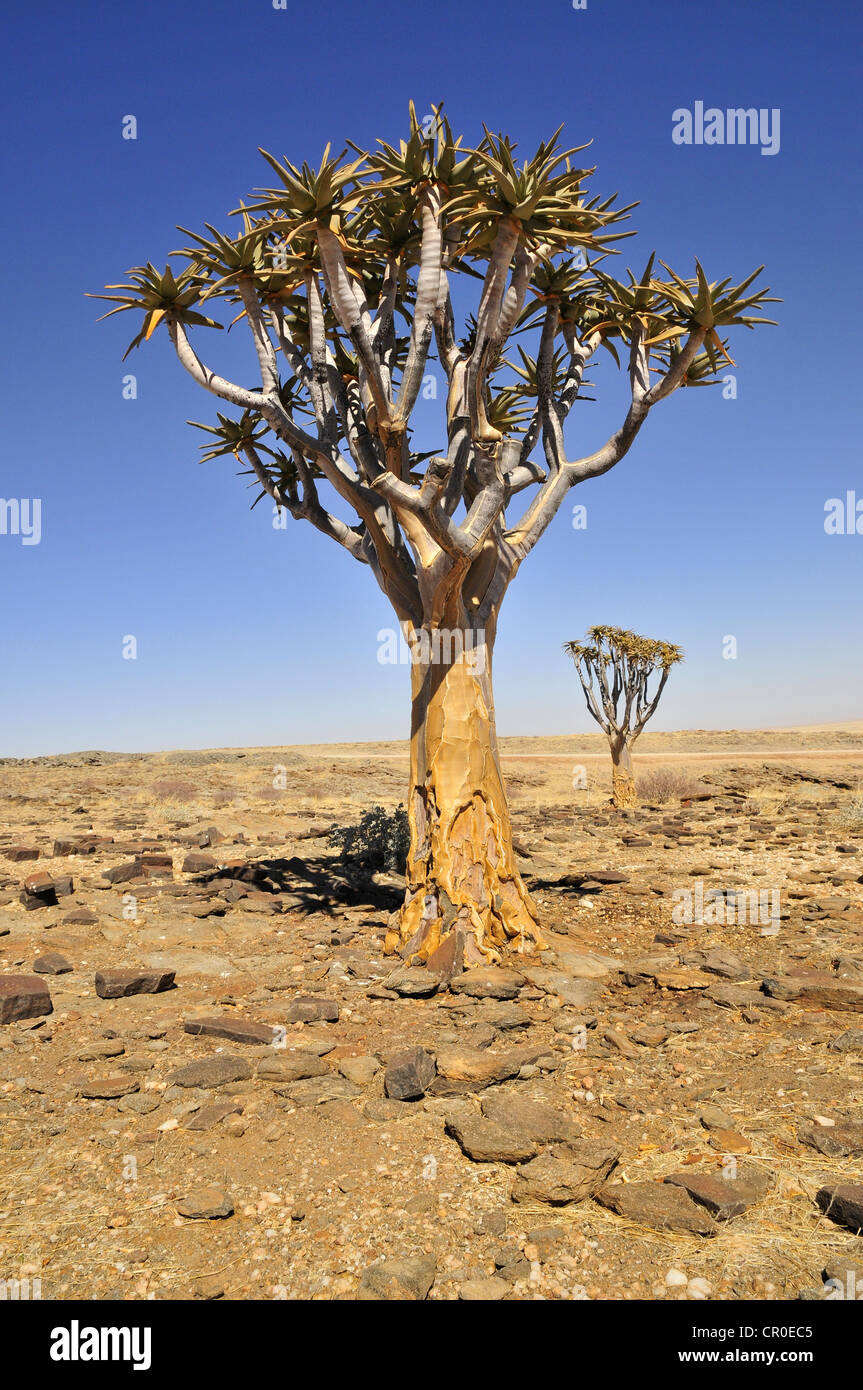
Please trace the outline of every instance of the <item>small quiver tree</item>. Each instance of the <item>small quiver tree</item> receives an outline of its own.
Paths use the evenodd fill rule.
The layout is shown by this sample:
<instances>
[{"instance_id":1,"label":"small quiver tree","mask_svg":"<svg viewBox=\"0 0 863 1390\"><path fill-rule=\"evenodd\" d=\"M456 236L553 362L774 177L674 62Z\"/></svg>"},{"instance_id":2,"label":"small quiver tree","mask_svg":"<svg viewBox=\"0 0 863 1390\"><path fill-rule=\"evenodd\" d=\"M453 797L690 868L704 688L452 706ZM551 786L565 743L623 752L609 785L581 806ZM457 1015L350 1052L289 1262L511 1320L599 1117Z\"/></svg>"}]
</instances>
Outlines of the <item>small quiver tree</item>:
<instances>
[{"instance_id":1,"label":"small quiver tree","mask_svg":"<svg viewBox=\"0 0 863 1390\"><path fill-rule=\"evenodd\" d=\"M608 626L594 626L588 630L586 643L568 642L563 648L573 659L585 694L588 710L608 737L612 759L612 802L618 808L634 807L638 800L631 759L632 746L657 708L672 666L684 660L681 648L673 644L644 638L630 631ZM648 688L655 673L659 677L652 694Z\"/></svg>"}]
</instances>

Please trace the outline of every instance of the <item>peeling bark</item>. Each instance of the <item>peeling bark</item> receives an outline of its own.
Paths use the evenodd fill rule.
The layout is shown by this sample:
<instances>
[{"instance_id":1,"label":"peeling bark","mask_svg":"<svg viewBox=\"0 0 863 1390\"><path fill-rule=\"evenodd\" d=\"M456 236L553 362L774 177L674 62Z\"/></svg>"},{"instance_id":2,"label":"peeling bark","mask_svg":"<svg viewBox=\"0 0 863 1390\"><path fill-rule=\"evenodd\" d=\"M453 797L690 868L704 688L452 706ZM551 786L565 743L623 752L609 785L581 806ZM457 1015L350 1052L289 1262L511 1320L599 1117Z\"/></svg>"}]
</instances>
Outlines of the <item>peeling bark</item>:
<instances>
[{"instance_id":1,"label":"peeling bark","mask_svg":"<svg viewBox=\"0 0 863 1390\"><path fill-rule=\"evenodd\" d=\"M630 749L625 741L611 740L612 766L612 800L615 807L622 809L633 808L638 805L638 796L632 766Z\"/></svg>"},{"instance_id":2,"label":"peeling bark","mask_svg":"<svg viewBox=\"0 0 863 1390\"><path fill-rule=\"evenodd\" d=\"M426 960L454 932L463 939L464 965L500 962L502 949L510 943L517 952L543 948L537 912L515 864L510 822L496 739L491 674L491 639L488 631L469 627L456 631L424 630L425 652L413 645L412 685L411 786L408 808L411 830L406 893L398 936L389 947Z\"/></svg>"}]
</instances>

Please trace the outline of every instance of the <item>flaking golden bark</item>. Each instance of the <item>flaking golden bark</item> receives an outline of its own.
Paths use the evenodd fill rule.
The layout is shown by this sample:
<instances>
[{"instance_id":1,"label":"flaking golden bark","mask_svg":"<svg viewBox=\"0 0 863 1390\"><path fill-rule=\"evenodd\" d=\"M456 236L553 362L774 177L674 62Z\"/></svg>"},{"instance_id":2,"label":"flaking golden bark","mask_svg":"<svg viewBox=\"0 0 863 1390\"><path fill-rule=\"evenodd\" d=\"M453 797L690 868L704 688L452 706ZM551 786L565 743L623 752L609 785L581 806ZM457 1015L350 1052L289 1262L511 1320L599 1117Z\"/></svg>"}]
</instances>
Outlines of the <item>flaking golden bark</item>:
<instances>
[{"instance_id":1,"label":"flaking golden bark","mask_svg":"<svg viewBox=\"0 0 863 1390\"><path fill-rule=\"evenodd\" d=\"M411 830L405 903L401 914L400 941L425 960L453 930L465 933L465 965L499 961L508 942L518 951L542 949L544 944L538 925L537 912L515 864L509 815L496 742L488 648L483 645L448 662L421 662L412 668L413 715L411 745L411 790L408 808Z\"/></svg>"}]
</instances>

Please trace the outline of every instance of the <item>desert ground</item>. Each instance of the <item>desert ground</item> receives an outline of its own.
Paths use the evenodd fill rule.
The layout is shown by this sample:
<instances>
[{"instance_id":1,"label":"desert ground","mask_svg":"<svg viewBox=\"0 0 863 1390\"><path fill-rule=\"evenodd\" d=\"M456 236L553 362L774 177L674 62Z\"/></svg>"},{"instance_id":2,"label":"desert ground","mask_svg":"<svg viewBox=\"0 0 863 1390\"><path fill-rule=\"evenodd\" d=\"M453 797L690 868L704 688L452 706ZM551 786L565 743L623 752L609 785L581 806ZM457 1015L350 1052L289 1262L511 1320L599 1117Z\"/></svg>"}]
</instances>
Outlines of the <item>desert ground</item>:
<instances>
[{"instance_id":1,"label":"desert ground","mask_svg":"<svg viewBox=\"0 0 863 1390\"><path fill-rule=\"evenodd\" d=\"M387 872L364 884L348 871L326 834L379 804L392 811L407 794L407 746L397 743L126 754L91 752L0 763L0 1153L0 1279L39 1280L42 1299L401 1299L780 1300L863 1295L863 1016L863 722L790 729L646 733L635 750L645 804L625 813L609 807L610 763L602 735L501 740L519 863L541 914L549 949L444 980L382 949L401 881ZM685 889L696 903L721 891L723 912L686 912Z\"/></svg>"}]
</instances>

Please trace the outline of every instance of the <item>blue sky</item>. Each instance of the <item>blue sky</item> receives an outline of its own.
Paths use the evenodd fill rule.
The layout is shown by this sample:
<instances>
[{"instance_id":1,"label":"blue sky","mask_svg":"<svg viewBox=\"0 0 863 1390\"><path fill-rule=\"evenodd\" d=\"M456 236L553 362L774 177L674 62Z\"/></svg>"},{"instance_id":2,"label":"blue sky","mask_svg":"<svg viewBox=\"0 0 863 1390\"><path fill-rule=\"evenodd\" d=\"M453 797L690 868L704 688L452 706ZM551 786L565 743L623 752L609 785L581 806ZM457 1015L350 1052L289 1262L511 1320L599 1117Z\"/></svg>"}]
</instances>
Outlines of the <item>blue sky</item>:
<instances>
[{"instance_id":1,"label":"blue sky","mask_svg":"<svg viewBox=\"0 0 863 1390\"><path fill-rule=\"evenodd\" d=\"M825 535L824 503L851 490L863 502L863 476L854 402L859 398L860 188L859 14L850 5L728 1L720 6L593 0L576 12L568 0L349 4L276 8L267 0L69 6L50 2L4 19L5 362L0 497L42 500L41 543L0 533L0 756L96 747L131 750L403 737L408 732L408 670L377 663L377 634L394 620L370 573L304 523L278 532L225 460L198 467L194 420L212 421L217 403L182 373L163 332L121 364L135 327L130 314L96 325L100 306L83 295L184 244L176 226L228 225L227 212L267 178L257 147L316 162L326 142L398 140L411 97L421 112L442 98L456 130L478 140L482 123L510 132L526 155L563 121L569 144L593 139L594 190L641 202L617 266L641 267L652 249L687 274L697 254L711 278L742 277L764 261L782 325L733 335L737 399L715 389L679 392L656 408L630 454L613 472L570 494L589 509L587 530L575 531L565 508L523 568L504 603L494 664L500 733L562 733L593 728L561 644L595 622L615 623L683 644L688 662L674 673L652 728L736 728L860 718L862 535ZM771 157L755 146L673 144L672 112L695 105L781 110L781 149ZM609 362L590 374L601 400L575 409L566 434L571 457L598 446L623 417L626 386ZM207 338L209 365L255 379L242 330ZM122 399L122 377L137 375L137 400ZM123 116L137 117L138 140L122 139ZM433 444L437 433L430 405L419 422ZM124 636L137 637L138 659L123 660ZM725 636L738 638L737 660L722 659Z\"/></svg>"}]
</instances>

